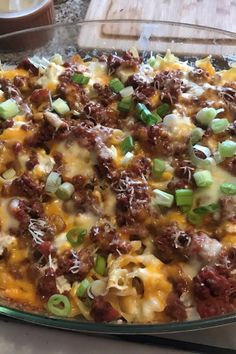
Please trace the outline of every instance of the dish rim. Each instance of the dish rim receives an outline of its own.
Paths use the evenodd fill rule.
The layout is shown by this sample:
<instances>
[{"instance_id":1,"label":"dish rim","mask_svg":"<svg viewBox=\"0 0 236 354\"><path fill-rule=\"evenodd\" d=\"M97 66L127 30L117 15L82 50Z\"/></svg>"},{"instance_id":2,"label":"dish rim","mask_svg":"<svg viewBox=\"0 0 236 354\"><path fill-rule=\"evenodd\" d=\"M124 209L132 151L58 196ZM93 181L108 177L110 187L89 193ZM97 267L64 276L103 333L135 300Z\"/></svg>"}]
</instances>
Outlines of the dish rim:
<instances>
[{"instance_id":1,"label":"dish rim","mask_svg":"<svg viewBox=\"0 0 236 354\"><path fill-rule=\"evenodd\" d=\"M110 19L104 20L96 19L94 20L87 20L77 21L70 23L57 23L49 25L41 26L34 27L18 31L11 32L6 34L0 35L0 39L6 39L17 35L24 34L36 31L42 31L60 27L67 27L78 26L87 24L118 23L128 23L151 24L158 25L156 24L169 25L174 25L172 26L191 28L202 30L211 31L231 36L231 37L236 39L236 32L228 31L213 27L198 25L191 24L183 22L183 23L173 21L153 20L148 20L126 19Z\"/></svg>"}]
</instances>

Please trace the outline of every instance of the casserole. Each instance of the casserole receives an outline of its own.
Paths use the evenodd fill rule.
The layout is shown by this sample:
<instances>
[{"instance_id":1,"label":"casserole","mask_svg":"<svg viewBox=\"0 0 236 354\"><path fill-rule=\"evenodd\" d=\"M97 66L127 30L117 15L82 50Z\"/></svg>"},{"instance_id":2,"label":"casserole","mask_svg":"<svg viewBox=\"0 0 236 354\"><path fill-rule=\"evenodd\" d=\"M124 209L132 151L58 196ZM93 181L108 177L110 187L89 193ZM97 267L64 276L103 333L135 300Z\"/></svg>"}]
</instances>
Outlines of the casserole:
<instances>
[{"instance_id":1,"label":"casserole","mask_svg":"<svg viewBox=\"0 0 236 354\"><path fill-rule=\"evenodd\" d=\"M194 28L190 26L187 26L168 23L152 23L152 22L144 24L145 23L134 21L128 22L124 22L121 29L129 28L130 25L132 27L126 32L131 34L129 35L120 35L118 41L114 43L114 28L116 27L117 23L112 23L112 28L108 28L111 23L108 21L107 23L98 22L84 23L76 25L54 26L41 29L35 29L34 34L34 39L37 39L37 35L39 32L42 39L42 33L45 33L45 38L49 38L46 34L53 35L53 39L47 43L47 45L42 48L34 50L34 54L37 54L37 58L33 57L31 60L31 64L37 68L37 63L35 64L39 57L41 58L46 56L46 57L50 58L56 53L62 54L64 58L71 56L78 53L83 57L85 57L89 64L93 66L94 62L88 57L89 54L97 57L102 54L109 54L110 52L114 53L116 51L120 52L123 49L127 49L133 46L137 42L137 49L146 57L150 60L150 51L152 48L152 52L159 53L167 50L168 49L174 49L174 52L181 55L182 64L169 52L165 55L164 59L159 57L153 59L157 60L157 65L162 65L159 63L164 63L163 70L164 74L166 69L170 71L173 66L177 69L184 71L185 64L184 63L185 60L191 61L198 53L199 57L203 57L207 52L207 54L211 53L214 54L214 59L219 68L224 69L228 68L227 65L233 60L233 56L228 55L227 59L225 54L231 52L234 42L234 35L220 31L209 31L204 28L196 28L196 33L192 33L190 38L186 38L187 34L186 33L191 31L194 32ZM54 86L54 80L60 75L64 75L60 68L60 63L58 63L58 57L53 59L55 65L51 64L46 65L46 66L37 78L37 84L45 89L44 85L51 85L51 82ZM71 157L73 154L73 148L70 144L65 146L61 149L57 151L63 154L68 149L68 155L67 170L63 176L64 183L70 183L70 178L75 176L70 174L74 167L74 163ZM151 106L150 111L157 107L158 104L154 103L154 107L148 102L143 105L142 100L136 97L138 101L137 104L142 105L136 107L141 118L145 124L149 126L150 112L147 108L148 103ZM146 324L147 328L148 327L147 331L155 331L156 333L166 329L168 332L168 328L175 326L175 330L181 329L181 326L186 326L191 324L191 321L187 323L175 323L177 324L169 323L168 325L156 324L158 325ZM111 328L117 327L117 330L120 334L124 325L126 331L130 331L134 327L137 334L138 331L143 331L143 333L149 333L142 330L144 327L141 328L141 325L135 325L119 323L120 324L107 324L100 328L107 328L107 332ZM93 46L86 40L84 40L87 33L91 33L99 29L101 34L101 38L103 38L102 43L97 43L96 50L94 50ZM2 59L3 63L9 64L18 62L16 59L26 55L32 57L31 51L25 51L27 52L16 54L15 53L10 56L4 53L2 55ZM36 217L31 217L29 226L31 233L35 238L35 242L40 240L41 234L38 233L38 229L36 230L37 222L35 220ZM83 72L86 73L86 68L82 67L86 64L84 62L80 62L80 58L76 59L76 55L73 60L75 61L74 64L80 64L81 66L79 73L80 77L74 78L80 80L79 84L87 84L87 82L81 82L81 74L83 80L84 78ZM25 31L14 35L18 37L18 39L22 38L22 45L27 47L27 43L23 41L26 37L29 38L29 34L33 36L33 33L29 31ZM213 68L210 63L208 58L199 66L203 65L204 70L210 72ZM160 204L160 193L161 188L156 188L155 191L159 201L158 205L168 207L167 202ZM79 322L73 319L68 319L68 326L73 323L76 327L77 323L81 330L82 323L84 324L86 322ZM179 36L176 37L176 32L174 38L170 38L170 30L176 27L179 31ZM171 129L173 129L174 120L173 122L173 116L166 120L166 125ZM142 263L141 259L141 255L139 256L135 255L136 258L132 258L129 262L131 264L136 263L134 262ZM133 311L128 311L130 312L131 320L128 319L128 322L142 322L139 316L132 318L131 313ZM223 321L232 320L233 315L228 315L224 317L221 316L217 321ZM98 227L104 227L103 233L107 233L109 234L113 232L111 229L107 230L108 225L106 224ZM117 186L113 185L112 189L119 194L121 186L119 181ZM133 52L132 56L128 58L128 60L136 58L138 62L139 58L137 53L133 48ZM115 85L110 85L112 89L116 93L121 91L124 89L117 91L117 80ZM67 239L70 238L70 243L73 244L74 240L71 234L68 234L70 230L66 234ZM216 49L214 45L216 41L219 43L225 43L228 45L223 45ZM125 80L121 71L120 74L120 81L118 78L118 83L122 82L126 82L126 78ZM122 145L125 155L130 152L126 145ZM48 75L49 71L49 65L53 66L55 70L52 74ZM156 261L156 258L153 258L148 261L153 267ZM65 320L52 320L57 322L59 327L62 322L64 327ZM117 289L120 285L120 291L125 290L124 283L118 284ZM167 79L170 80L174 79L174 83L178 82L179 77L171 77ZM187 204L182 204L177 201L177 192L176 196L176 200L177 206L187 206ZM118 254L126 253L121 246L118 250ZM114 262L113 271L119 269L119 265ZM168 196L161 194L161 196L169 198L171 206L173 201L174 200L170 200L170 193ZM148 323L156 320L152 317L145 320ZM202 321L196 321L192 322L197 326L202 324ZM2 36L0 40L9 40L9 36ZM112 144L108 147L112 149L113 155L115 152L115 148ZM218 248L219 245L215 243L214 246L211 244L210 248ZM164 258L160 256L161 260L168 263L169 259ZM16 316L21 313L17 310L12 310ZM134 239L133 242L134 247L140 247ZM86 327L83 329L87 330L88 326L93 326L93 324L86 323ZM182 128L178 127L175 133L178 137L178 129L182 132ZM194 155L195 161L200 157L195 155L192 150L191 154ZM125 221L119 221L126 226L130 222ZM176 192L180 191L183 195L183 188L178 188ZM49 324L51 319L45 317L45 321ZM199 39L199 37L194 35L195 34L199 35L201 33L203 40ZM185 120L185 125L191 125L191 122ZM208 203L207 206L212 208L214 203ZM196 177L196 183L203 183L198 179L201 179ZM174 233L179 234L179 230L175 231L171 230L172 234ZM164 288L168 288L168 282L164 283ZM80 169L85 170L88 166L84 165ZM196 45L192 46L195 42L199 45L199 49L197 49ZM173 97L169 97L170 104L172 104ZM144 268L148 266L144 262L141 268ZM55 106L55 110L60 112L61 109ZM85 157L88 165L90 164L90 158L89 161L85 155ZM95 239L97 230L93 230L94 234L93 235ZM47 117L48 121L52 122L52 117ZM184 187L185 192L189 192L189 188ZM101 257L98 263L105 262ZM71 38L75 38L75 43L71 42ZM160 84L160 83L157 79L157 90ZM78 154L83 155L84 151L81 150ZM150 61L147 61L147 65L152 66ZM221 113L221 109L218 109L216 114ZM166 153L164 150L169 147L164 147L162 154ZM125 180L130 179L130 176L125 176ZM47 188L50 193L55 191L49 190L53 188ZM204 320L204 323L209 323L210 320ZM208 239L204 239L204 243L208 243ZM205 124L205 122L200 119L200 123ZM178 219L176 214L172 219ZM69 36L65 29L68 29L70 36ZM179 139L181 140L184 137L180 135ZM134 189L134 193L132 191L132 195L136 192L137 189ZM28 318L34 315L27 314ZM206 37L202 34L205 30ZM113 44L112 50L110 47L112 42ZM53 96L53 102L57 97ZM160 264L156 264L159 270ZM40 321L43 317L37 317ZM90 52L89 47L91 45L92 49ZM131 199L130 196L130 203L133 199L133 195ZM157 241L159 247L161 242ZM208 178L207 182L212 183ZM145 221L142 218L138 221ZM181 44L181 54L179 49ZM65 197L59 197L59 199L63 199ZM9 309L4 310L9 313ZM44 59L44 62L47 62L47 59ZM54 115L54 124L56 119ZM108 258L107 260L108 264L110 261ZM34 101L31 96L30 100ZM138 181L134 180L137 185ZM60 43L64 43L61 47ZM57 68L60 72L56 72ZM90 202L94 204L94 200ZM202 205L198 205L198 207L202 207ZM121 216L125 219L125 215ZM101 274L101 270L97 272ZM114 284L110 286L114 288ZM63 314L59 310L59 314ZM212 324L217 323L212 320L213 322ZM75 112L77 107L74 107ZM195 144L194 146L196 150L197 149ZM122 181L123 175L120 178ZM55 192L59 195L56 189ZM148 69L146 66L144 70ZM4 76L4 69L2 74ZM115 73L112 71L111 75ZM171 174L171 169L169 170L170 174ZM128 87L132 86L131 83ZM50 88L51 91L55 90ZM157 281L162 282L160 279ZM79 28L79 34L77 33ZM127 60L124 57L123 60ZM151 116L152 120L153 118L152 114ZM170 123L167 123L169 119ZM75 263L74 266L78 266ZM138 273L135 273L136 277ZM217 108L222 108L220 107L214 107ZM224 156L227 157L232 157L230 156ZM48 178L47 183L49 184ZM118 23L120 26L120 21ZM153 58L153 53L151 57ZM158 71L156 73L158 76ZM134 82L133 86L136 84ZM170 109L168 107L167 111ZM51 169L49 172L53 171ZM16 40L16 37L13 38ZM204 46L207 44L207 47ZM156 65L156 62L153 64ZM164 123L165 116L163 121ZM117 182L113 181L112 183ZM34 41L34 43L38 41ZM168 65L170 66L168 69ZM144 74L148 77L148 75ZM210 85L212 84L210 81ZM125 108L123 105L123 109ZM126 137L124 136L122 139ZM114 144L116 145L116 141ZM110 178L108 175L108 179ZM133 236L137 236L136 234ZM71 102L70 107L71 109ZM178 248L177 246L174 247ZM102 62L104 61L100 60ZM168 91L167 94L168 97ZM68 187L67 190L68 193Z\"/></svg>"}]
</instances>

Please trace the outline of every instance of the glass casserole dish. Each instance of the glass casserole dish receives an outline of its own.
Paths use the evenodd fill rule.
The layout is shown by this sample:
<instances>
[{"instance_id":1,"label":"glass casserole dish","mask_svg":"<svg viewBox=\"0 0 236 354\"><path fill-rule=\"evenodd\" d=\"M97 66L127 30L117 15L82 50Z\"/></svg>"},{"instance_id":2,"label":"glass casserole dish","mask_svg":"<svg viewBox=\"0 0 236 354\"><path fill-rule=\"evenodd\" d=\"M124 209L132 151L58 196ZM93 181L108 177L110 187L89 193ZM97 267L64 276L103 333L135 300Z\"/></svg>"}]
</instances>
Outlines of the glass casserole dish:
<instances>
[{"instance_id":1,"label":"glass casserole dish","mask_svg":"<svg viewBox=\"0 0 236 354\"><path fill-rule=\"evenodd\" d=\"M78 53L82 58L101 54L119 52L134 47L145 57L151 52L155 54L163 54L169 49L183 61L187 60L190 62L211 54L216 68L225 70L235 60L234 53L236 37L233 33L202 27L165 22L119 21L91 21L75 24L48 26L6 35L0 37L1 61L3 65L15 65L25 57L35 56L49 58L56 53L61 54L64 59ZM76 319L65 319L49 317L8 307L3 304L0 308L0 313L35 323L67 329L101 333L151 333L174 332L221 325L235 321L235 315L231 314L208 319L174 323L161 324L138 324L92 323Z\"/></svg>"}]
</instances>

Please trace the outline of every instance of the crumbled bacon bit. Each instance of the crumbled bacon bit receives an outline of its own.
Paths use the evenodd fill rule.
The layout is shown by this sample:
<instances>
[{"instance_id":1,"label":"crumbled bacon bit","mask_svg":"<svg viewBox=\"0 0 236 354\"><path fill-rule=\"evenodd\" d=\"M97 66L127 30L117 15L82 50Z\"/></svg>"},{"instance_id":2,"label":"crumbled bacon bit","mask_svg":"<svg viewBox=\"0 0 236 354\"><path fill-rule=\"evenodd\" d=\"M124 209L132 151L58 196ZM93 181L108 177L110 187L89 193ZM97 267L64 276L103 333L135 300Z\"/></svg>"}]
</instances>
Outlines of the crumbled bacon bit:
<instances>
[{"instance_id":1,"label":"crumbled bacon bit","mask_svg":"<svg viewBox=\"0 0 236 354\"><path fill-rule=\"evenodd\" d=\"M191 80L196 83L198 83L207 82L209 78L209 74L204 70L201 68L196 68L192 70L191 70L188 75L190 80Z\"/></svg>"},{"instance_id":2,"label":"crumbled bacon bit","mask_svg":"<svg viewBox=\"0 0 236 354\"><path fill-rule=\"evenodd\" d=\"M38 76L38 68L37 68L33 65L29 59L30 58L26 58L22 60L17 66L17 68L23 69L29 71L29 73L30 73L36 76L37 74Z\"/></svg>"},{"instance_id":3,"label":"crumbled bacon bit","mask_svg":"<svg viewBox=\"0 0 236 354\"><path fill-rule=\"evenodd\" d=\"M131 248L131 247L130 243L126 241L121 239L114 228L110 225L110 224L106 223L105 224L98 226L94 226L90 231L90 237L91 241L95 243L99 248L102 254L106 254L106 255L110 253L115 254L124 254L129 252Z\"/></svg>"},{"instance_id":4,"label":"crumbled bacon bit","mask_svg":"<svg viewBox=\"0 0 236 354\"><path fill-rule=\"evenodd\" d=\"M39 279L37 287L37 290L39 294L44 300L48 300L50 296L56 293L57 293L56 281L56 277L55 272L52 268L48 268L47 270L46 268L45 274Z\"/></svg>"},{"instance_id":5,"label":"crumbled bacon bit","mask_svg":"<svg viewBox=\"0 0 236 354\"><path fill-rule=\"evenodd\" d=\"M111 304L104 299L104 297L100 296L96 297L95 297L92 303L91 316L94 318L95 322L109 322L113 321L119 317L119 313L113 308Z\"/></svg>"},{"instance_id":6,"label":"crumbled bacon bit","mask_svg":"<svg viewBox=\"0 0 236 354\"><path fill-rule=\"evenodd\" d=\"M133 96L135 101L139 103L144 103L147 107L148 108L152 108L152 103L151 105L150 97L152 97L154 95L155 91L154 87L145 83L136 88Z\"/></svg>"},{"instance_id":7,"label":"crumbled bacon bit","mask_svg":"<svg viewBox=\"0 0 236 354\"><path fill-rule=\"evenodd\" d=\"M118 98L118 95L113 92L110 87L106 85L104 86L100 85L99 83L95 83L93 86L93 87L97 92L99 101L100 101L103 106L107 107L107 106Z\"/></svg>"},{"instance_id":8,"label":"crumbled bacon bit","mask_svg":"<svg viewBox=\"0 0 236 354\"><path fill-rule=\"evenodd\" d=\"M39 197L41 195L42 191L42 187L39 183L38 181L34 180L29 176L27 174L23 174L23 175L13 180L10 186L10 193L11 195L22 196L26 197L31 198Z\"/></svg>"},{"instance_id":9,"label":"crumbled bacon bit","mask_svg":"<svg viewBox=\"0 0 236 354\"><path fill-rule=\"evenodd\" d=\"M187 315L185 306L184 305L180 300L176 294L172 293L168 296L167 303L167 305L165 309L165 314L171 318L172 320L179 321L183 321L187 319Z\"/></svg>"},{"instance_id":10,"label":"crumbled bacon bit","mask_svg":"<svg viewBox=\"0 0 236 354\"><path fill-rule=\"evenodd\" d=\"M199 315L203 318L220 315L233 311L235 305L236 297L236 279L232 277L228 277L221 275L217 269L211 266L206 266L201 269L197 276L193 278L193 292L195 299Z\"/></svg>"},{"instance_id":11,"label":"crumbled bacon bit","mask_svg":"<svg viewBox=\"0 0 236 354\"><path fill-rule=\"evenodd\" d=\"M227 158L219 165L223 168L229 172L234 176L236 176L236 157L231 157L233 158Z\"/></svg>"},{"instance_id":12,"label":"crumbled bacon bit","mask_svg":"<svg viewBox=\"0 0 236 354\"><path fill-rule=\"evenodd\" d=\"M58 260L58 270L57 268L56 273L59 277L59 275L63 275L65 276L72 281L80 280L84 279L87 274L93 266L94 262L93 263L93 258L90 251L87 249L81 249L81 250L77 252L77 251L73 250L65 252Z\"/></svg>"},{"instance_id":13,"label":"crumbled bacon bit","mask_svg":"<svg viewBox=\"0 0 236 354\"><path fill-rule=\"evenodd\" d=\"M178 97L186 88L183 84L182 79L181 81L182 74L180 70L175 70L177 71L166 71L158 73L154 78L154 87L161 91L161 99L164 101L170 102L172 104L176 102L178 98Z\"/></svg>"},{"instance_id":14,"label":"crumbled bacon bit","mask_svg":"<svg viewBox=\"0 0 236 354\"><path fill-rule=\"evenodd\" d=\"M150 211L150 194L148 185L146 180L144 176L140 178L133 177L131 173L127 173L126 171L122 171L119 177L115 178L112 184L112 190L116 193L117 205L117 221L120 226L125 225L131 224L138 221L143 221L148 215Z\"/></svg>"}]
</instances>

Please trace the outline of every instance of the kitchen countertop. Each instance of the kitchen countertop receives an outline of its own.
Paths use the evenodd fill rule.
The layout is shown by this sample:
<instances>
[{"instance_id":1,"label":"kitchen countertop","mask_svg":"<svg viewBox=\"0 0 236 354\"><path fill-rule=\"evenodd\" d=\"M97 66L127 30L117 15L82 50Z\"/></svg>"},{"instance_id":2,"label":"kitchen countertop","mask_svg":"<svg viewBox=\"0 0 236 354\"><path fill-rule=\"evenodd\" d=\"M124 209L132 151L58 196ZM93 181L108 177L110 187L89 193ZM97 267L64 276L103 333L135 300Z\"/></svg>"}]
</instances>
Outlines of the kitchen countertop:
<instances>
[{"instance_id":1,"label":"kitchen countertop","mask_svg":"<svg viewBox=\"0 0 236 354\"><path fill-rule=\"evenodd\" d=\"M89 0L54 0L55 7L56 13L56 22L61 23L70 23L75 22L79 20L84 19L90 2Z\"/></svg>"}]
</instances>

